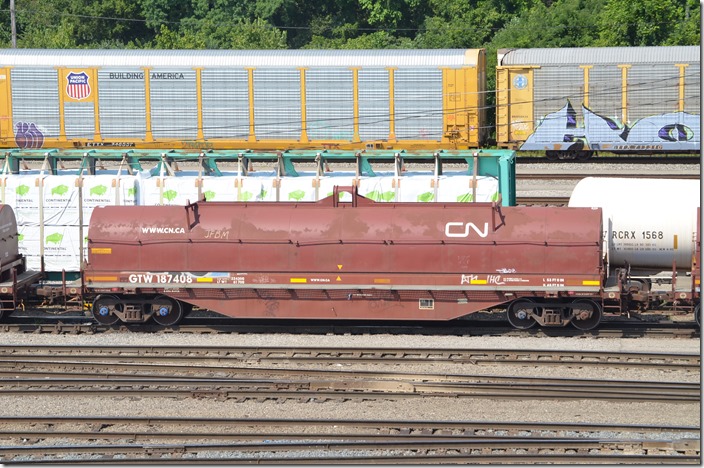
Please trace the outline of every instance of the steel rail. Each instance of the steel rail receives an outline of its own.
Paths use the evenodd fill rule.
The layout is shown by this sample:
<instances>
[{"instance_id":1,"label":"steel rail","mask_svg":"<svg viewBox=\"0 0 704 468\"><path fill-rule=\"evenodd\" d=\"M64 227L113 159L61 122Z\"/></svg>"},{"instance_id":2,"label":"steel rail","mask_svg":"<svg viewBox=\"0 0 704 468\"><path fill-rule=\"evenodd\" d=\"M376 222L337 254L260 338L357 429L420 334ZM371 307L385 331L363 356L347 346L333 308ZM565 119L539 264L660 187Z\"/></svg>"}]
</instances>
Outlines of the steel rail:
<instances>
[{"instance_id":1,"label":"steel rail","mask_svg":"<svg viewBox=\"0 0 704 468\"><path fill-rule=\"evenodd\" d=\"M564 206L568 205L570 197L568 196L516 196L516 203L518 206L533 205L556 206Z\"/></svg>"},{"instance_id":2,"label":"steel rail","mask_svg":"<svg viewBox=\"0 0 704 468\"><path fill-rule=\"evenodd\" d=\"M346 363L385 364L440 362L458 364L491 365L501 364L520 365L598 366L638 368L661 368L697 371L701 369L701 354L585 351L530 349L494 349L480 348L472 349L426 348L298 347L275 346L271 347L247 346L222 347L210 346L185 347L181 346L153 346L41 345L1 345L0 350L0 363L8 361L36 361L40 358L56 360L60 358L83 359L127 362L184 361L189 362L215 359L219 362L266 361L317 362L332 364Z\"/></svg>"},{"instance_id":3,"label":"steel rail","mask_svg":"<svg viewBox=\"0 0 704 468\"><path fill-rule=\"evenodd\" d=\"M551 422L498 421L468 420L414 420L332 419L288 418L216 418L151 416L147 417L93 416L0 416L0 425L18 425L24 428L31 424L44 424L51 433L64 423L73 429L81 425L88 426L91 431L101 434L104 427L120 425L131 425L151 427L158 426L202 426L210 430L216 427L225 426L229 428L280 427L289 430L293 427L311 428L315 427L383 431L408 435L421 434L425 436L435 434L444 436L461 431L462 435L476 436L488 433L513 435L538 433L543 434L555 434L564 433L588 435L617 432L628 433L641 437L647 434L678 433L699 433L701 428L697 426L644 425L636 424L559 423Z\"/></svg>"},{"instance_id":4,"label":"steel rail","mask_svg":"<svg viewBox=\"0 0 704 468\"><path fill-rule=\"evenodd\" d=\"M146 463L171 465L176 464L204 464L209 465L220 464L231 465L236 464L295 465L331 465L342 464L346 465L411 464L488 464L537 464L603 464L607 465L628 464L640 465L645 464L674 464L701 465L701 456L681 456L676 458L665 455L601 455L579 454L566 455L546 454L502 455L473 454L469 455L448 455L444 454L426 455L414 455L408 456L375 456L297 457L282 458L278 457L255 457L159 458L117 458L52 460L12 461L13 464L25 463L59 465L94 464L137 465Z\"/></svg>"},{"instance_id":5,"label":"steel rail","mask_svg":"<svg viewBox=\"0 0 704 468\"><path fill-rule=\"evenodd\" d=\"M342 433L336 434L299 432L283 433L255 432L238 433L234 432L172 432L160 431L156 432L138 431L70 431L56 430L48 431L16 430L1 430L0 439L25 439L46 441L53 439L65 439L99 441L123 440L132 443L168 440L173 441L206 439L210 441L266 441L267 449L271 449L271 443L297 441L317 442L323 440L337 443L369 441L388 443L422 443L427 442L436 443L440 440L451 442L467 442L477 445L481 442L495 443L499 438L502 444L510 443L514 445L529 439L538 439L545 441L561 442L575 440L574 437L530 436L517 436L445 434L432 435L414 434L372 434ZM625 438L620 436L616 438L580 438L579 441L602 441L607 440L611 443L627 444L647 444L652 447L660 444L665 447L677 444L688 445L698 448L699 439L678 440L644 439ZM0 452L10 446L0 446Z\"/></svg>"},{"instance_id":6,"label":"steel rail","mask_svg":"<svg viewBox=\"0 0 704 468\"><path fill-rule=\"evenodd\" d=\"M571 386L579 388L606 383L623 387L644 388L659 388L664 385L672 387L677 386L687 391L700 388L700 383L670 381L666 382L563 378L557 379L546 377L523 377L488 375L415 373L388 371L345 370L328 371L316 369L294 369L261 367L197 366L161 365L157 364L101 363L62 361L39 361L35 362L21 361L15 370L8 369L0 370L0 384L29 383L35 381L40 384L46 382L67 382L86 383L92 379L101 382L105 381L137 384L135 382L156 384L164 382L176 382L184 384L204 383L209 384L239 382L272 381L275 376L288 382L358 381L407 382L413 385L487 385L492 384L511 385L515 388L524 385L554 385L556 381L564 387ZM52 370L28 370L28 365ZM133 371L125 374L116 373L117 369ZM72 372L55 370L63 367L74 370ZM139 374L145 370L148 374ZM209 376L216 373L217 377Z\"/></svg>"},{"instance_id":7,"label":"steel rail","mask_svg":"<svg viewBox=\"0 0 704 468\"><path fill-rule=\"evenodd\" d=\"M382 388L389 381L389 386L404 389L400 382L413 387L414 391L429 391L510 385L512 389L544 387L551 390L553 387L582 389L591 388L596 389L609 386L621 388L635 388L645 392L667 390L685 393L700 390L700 384L692 382L665 382L589 379L534 377L517 377L482 375L411 374L407 373L356 371L318 372L314 370L280 369L267 368L252 372L245 369L242 373L255 376L248 378L240 374L237 369L233 370L223 367L217 373L229 372L236 373L236 377L216 377L169 375L127 375L111 373L88 377L80 373L32 372L28 375L24 372L2 372L9 377L0 378L0 387L27 385L41 386L50 385L100 385L108 382L114 385L160 385L167 384L180 386L197 385L226 385L239 386L283 384L321 388L328 386L334 389L341 389L340 382L344 382L344 386L349 387L359 386L374 387L374 382L379 382ZM267 375L278 374L287 379L263 378L259 374ZM192 368L191 373L201 373L201 368ZM171 370L159 366L158 370Z\"/></svg>"},{"instance_id":8,"label":"steel rail","mask_svg":"<svg viewBox=\"0 0 704 468\"><path fill-rule=\"evenodd\" d=\"M580 180L588 177L611 178L637 178L660 179L664 178L671 179L700 179L700 174L697 172L646 172L615 172L611 173L607 172L591 172L587 171L581 172L561 172L556 170L554 171L530 172L523 172L517 171L516 176L516 180Z\"/></svg>"},{"instance_id":9,"label":"steel rail","mask_svg":"<svg viewBox=\"0 0 704 468\"><path fill-rule=\"evenodd\" d=\"M386 388L404 387L418 391L440 389L444 391L453 386L464 388L471 386L509 386L514 389L543 387L548 388L559 385L563 388L583 389L608 385L621 388L635 388L645 392L672 390L687 394L700 389L699 383L675 382L662 383L656 382L588 380L582 379L561 379L557 382L550 378L459 375L441 375L386 372L329 372L325 371L261 368L257 369L199 368L198 371L207 374L230 374L234 376L213 378L197 375L169 375L153 374L157 370L168 370L193 374L193 369L180 368L176 369L149 368L150 374L117 374L112 370L107 374L102 374L99 378L93 377L90 383L85 374L96 374L99 367L79 366L83 372L13 371L0 371L0 385L31 384L35 381L39 386L55 383L66 385L72 384L99 385L104 383L130 385L160 385L172 383L176 385L210 385L238 383L271 382L275 379L289 383L314 382L321 388L327 381L333 389L339 389L342 381L346 387L354 388L365 382L377 382L373 387ZM144 365L133 369L136 372L145 370Z\"/></svg>"},{"instance_id":10,"label":"steel rail","mask_svg":"<svg viewBox=\"0 0 704 468\"><path fill-rule=\"evenodd\" d=\"M662 401L672 403L698 402L702 399L699 384L668 383L630 382L586 381L577 385L557 379L545 384L518 383L514 382L494 383L474 382L463 384L368 380L322 381L251 380L234 379L229 381L215 379L113 379L109 378L103 379L39 379L25 380L19 379L0 382L0 395L32 397L39 395L51 395L56 396L68 393L72 395L111 397L121 395L166 398L179 397L248 400L306 401L393 400L404 398L430 398L435 397L509 399L546 399L567 400L580 399L618 401Z\"/></svg>"},{"instance_id":11,"label":"steel rail","mask_svg":"<svg viewBox=\"0 0 704 468\"><path fill-rule=\"evenodd\" d=\"M36 459L28 457L31 451L19 451L16 456L21 460L11 460L12 464L24 463L39 464L99 464L108 463L131 464L156 463L211 464L215 463L238 464L321 464L329 465L342 464L414 464L461 463L465 464L488 463L506 464L511 463L546 463L555 464L562 463L595 464L699 464L701 459L699 454L663 454L659 451L655 454L625 454L622 449L619 453L589 453L587 444L583 444L578 453L535 453L540 447L518 448L525 453L507 453L507 450L492 454L491 450L467 449L461 451L470 451L479 453L447 453L447 450L437 449L435 454L429 449L422 450L396 449L390 454L349 454L350 451L358 452L391 451L380 446L375 450L362 447L352 450L339 448L340 453L331 453L331 447L307 447L300 450L314 450L325 453L319 456L299 455L292 453L288 456L282 456L283 447L270 447L270 455L245 456L242 452L256 451L257 446L245 451L232 448L223 451L231 454L218 457L214 457L212 452L219 453L215 448L211 449L179 445L145 447L141 452L143 457L123 458L127 454L131 455L138 451L127 446L118 448L85 446L76 447L80 452L71 457L72 452L68 450L62 451L62 447L53 447L47 451L61 457L42 458ZM207 455L202 457L188 456L183 455L194 455L207 450ZM86 458L87 455L109 455L98 458ZM605 443L601 446L607 452L611 446Z\"/></svg>"},{"instance_id":12,"label":"steel rail","mask_svg":"<svg viewBox=\"0 0 704 468\"><path fill-rule=\"evenodd\" d=\"M74 453L83 455L92 453L109 454L142 453L146 452L179 453L197 453L206 451L269 452L302 451L354 451L399 450L405 452L423 452L433 450L454 450L458 451L481 450L499 450L503 453L525 450L537 451L542 450L586 452L606 450L611 454L618 453L622 454L628 450L655 451L659 456L664 449L674 452L670 455L674 458L681 456L678 452L687 450L693 455L699 451L699 441L693 441L688 444L681 441L663 440L654 441L646 440L563 439L543 438L498 438L478 439L465 437L457 439L437 438L429 440L361 441L295 441L291 439L280 439L280 443L231 443L139 444L90 444L76 445L0 446L0 458L8 455L21 456L28 454L37 454L41 455Z\"/></svg>"},{"instance_id":13,"label":"steel rail","mask_svg":"<svg viewBox=\"0 0 704 468\"><path fill-rule=\"evenodd\" d=\"M658 155L644 156L622 155L599 155L583 161L572 159L547 160L544 156L520 156L517 152L516 163L530 165L534 164L553 165L557 167L576 164L596 164L600 165L607 164L664 164L668 165L673 164L700 164L700 154L684 155Z\"/></svg>"},{"instance_id":14,"label":"steel rail","mask_svg":"<svg viewBox=\"0 0 704 468\"><path fill-rule=\"evenodd\" d=\"M96 324L85 318L48 316L46 317L23 317L13 324L4 323L0 324L0 333L5 332L47 334L64 334L137 333L141 332L160 333L218 334L227 333L335 333L376 334L380 333L401 334L422 334L464 336L532 336L539 337L572 336L609 337L636 337L676 338L687 339L700 337L700 330L694 322L673 322L657 323L635 322L604 322L596 329L585 331L570 327L558 328L534 328L523 330L513 328L506 322L497 320L489 321L466 320L461 323L433 323L425 325L369 323L354 325L333 322L304 324L299 321L295 324L283 320L274 325L243 319L232 319L225 317L188 317L178 326L164 328L154 323L134 324L125 324L113 326L104 326Z\"/></svg>"},{"instance_id":15,"label":"steel rail","mask_svg":"<svg viewBox=\"0 0 704 468\"><path fill-rule=\"evenodd\" d=\"M454 421L399 421L263 419L159 418L86 418L10 417L0 419L0 423L13 425L44 424L48 432L30 431L7 432L8 437L34 436L38 442L33 446L0 446L0 455L13 463L79 463L130 462L219 463L267 463L271 460L318 463L393 463L416 462L418 457L425 463L467 459L467 464L483 460L487 462L503 462L509 459L519 462L575 462L573 457L583 458L588 454L590 463L600 463L605 456L609 462L634 463L666 463L689 464L700 455L700 440L689 433L699 433L698 427L689 427ZM276 433L268 432L224 433L212 432L217 425L232 428L273 427L324 427L386 430L390 434L348 433ZM175 425L198 425L210 432L173 433L154 432L155 426L171 426ZM92 441L91 445L51 445L48 451L45 440L73 436L79 440L83 437ZM117 424L148 425L151 432L112 432L110 427ZM675 439L642 439L642 435L665 432L683 435ZM81 423L89 429L83 433L62 431L59 426L67 425L74 429ZM121 436L130 444L103 445L98 440L114 440ZM182 443L177 441L188 439L208 439L208 443ZM249 443L225 443L213 444L211 440L241 440ZM318 452L320 456L300 456L303 451ZM634 434L630 437L612 435L617 431ZM487 431L503 432L510 435L485 435ZM256 458L247 458L248 451L258 453ZM566 431L571 437L552 436ZM547 453L549 458L542 460L539 453ZM447 434L460 429L463 433ZM587 439L578 433L594 437ZM378 456L380 449L387 453ZM198 456L205 451L207 456Z\"/></svg>"}]
</instances>

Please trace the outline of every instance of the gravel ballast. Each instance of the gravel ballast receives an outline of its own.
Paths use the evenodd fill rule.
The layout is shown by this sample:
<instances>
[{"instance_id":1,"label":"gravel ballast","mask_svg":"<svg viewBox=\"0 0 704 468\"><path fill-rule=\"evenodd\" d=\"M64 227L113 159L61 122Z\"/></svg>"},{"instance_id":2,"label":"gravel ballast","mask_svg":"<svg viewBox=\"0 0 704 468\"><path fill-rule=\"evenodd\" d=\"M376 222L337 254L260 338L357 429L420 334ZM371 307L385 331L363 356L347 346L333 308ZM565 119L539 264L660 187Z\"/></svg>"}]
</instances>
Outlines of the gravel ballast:
<instances>
[{"instance_id":1,"label":"gravel ballast","mask_svg":"<svg viewBox=\"0 0 704 468\"><path fill-rule=\"evenodd\" d=\"M700 424L700 403L609 402L598 400L572 400L562 401L534 399L518 401L508 399L464 398L433 398L390 401L329 401L320 403L289 401L239 402L232 400L119 397L111 398L80 396L59 399L45 396L29 397L0 396L0 416L138 416L240 418L386 419L515 421L618 424L687 425L696 426ZM499 349L528 349L666 353L700 353L700 339L662 339L648 338L626 339L607 338L457 337L400 335L354 335L225 334L209 335L180 334L107 333L96 335L37 335L17 333L2 333L0 340L2 345L102 345L155 346L162 345L227 347L231 346L352 347ZM691 372L635 369L621 369L513 366L509 365L488 366L484 365L423 363L411 365L376 365L349 367L376 371L441 373L471 375L497 375L551 377L560 376L588 379L699 382L700 374ZM250 366L267 367L266 363L244 363Z\"/></svg>"}]
</instances>

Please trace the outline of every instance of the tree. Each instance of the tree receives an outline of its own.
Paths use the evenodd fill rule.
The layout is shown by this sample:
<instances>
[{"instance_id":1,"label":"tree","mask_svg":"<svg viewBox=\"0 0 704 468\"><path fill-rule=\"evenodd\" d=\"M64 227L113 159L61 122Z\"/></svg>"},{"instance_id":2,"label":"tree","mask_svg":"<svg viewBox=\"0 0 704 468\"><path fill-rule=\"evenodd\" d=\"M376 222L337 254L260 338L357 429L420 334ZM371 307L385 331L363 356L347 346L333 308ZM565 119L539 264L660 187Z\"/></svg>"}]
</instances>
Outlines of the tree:
<instances>
[{"instance_id":1,"label":"tree","mask_svg":"<svg viewBox=\"0 0 704 468\"><path fill-rule=\"evenodd\" d=\"M206 39L202 34L198 34L198 32L188 29L181 31L172 31L167 25L162 25L151 46L158 49L206 49Z\"/></svg>"},{"instance_id":2,"label":"tree","mask_svg":"<svg viewBox=\"0 0 704 468\"><path fill-rule=\"evenodd\" d=\"M540 0L430 0L430 11L424 22L420 32L414 42L418 48L476 48L483 47L490 42L494 35L498 31L518 15L529 10L531 6Z\"/></svg>"},{"instance_id":3,"label":"tree","mask_svg":"<svg viewBox=\"0 0 704 468\"><path fill-rule=\"evenodd\" d=\"M219 27L223 25L213 25L210 21L204 20L182 27L178 32L170 30L167 26L162 27L154 42L154 47L161 49L286 49L286 33L274 28L263 20L247 21L249 20L239 21L226 27Z\"/></svg>"},{"instance_id":4,"label":"tree","mask_svg":"<svg viewBox=\"0 0 704 468\"><path fill-rule=\"evenodd\" d=\"M507 47L516 48L559 47L586 47L594 45L598 35L597 28L597 21L600 11L606 0L556 0L549 7L542 3L535 4L530 10L514 18L493 36L490 44L495 48Z\"/></svg>"},{"instance_id":5,"label":"tree","mask_svg":"<svg viewBox=\"0 0 704 468\"><path fill-rule=\"evenodd\" d=\"M400 29L414 29L421 25L425 17L429 10L426 0L358 0L361 10L365 13L364 20L369 26L380 28L390 31Z\"/></svg>"},{"instance_id":6,"label":"tree","mask_svg":"<svg viewBox=\"0 0 704 468\"><path fill-rule=\"evenodd\" d=\"M684 45L688 44L693 45L699 44L701 35L699 28L700 16L699 5L692 0L607 0L598 20L599 30L598 46L647 46L679 44Z\"/></svg>"},{"instance_id":7,"label":"tree","mask_svg":"<svg viewBox=\"0 0 704 468\"><path fill-rule=\"evenodd\" d=\"M397 37L385 31L376 31L369 34L363 34L355 37L344 39L335 39L331 40L318 36L314 36L310 43L305 47L309 49L325 49L329 48L336 49L406 49L413 48L413 43L410 39Z\"/></svg>"},{"instance_id":8,"label":"tree","mask_svg":"<svg viewBox=\"0 0 704 468\"><path fill-rule=\"evenodd\" d=\"M286 32L273 27L270 24L260 19L253 21L243 21L237 24L229 36L229 48L236 49L287 49Z\"/></svg>"},{"instance_id":9,"label":"tree","mask_svg":"<svg viewBox=\"0 0 704 468\"><path fill-rule=\"evenodd\" d=\"M679 24L675 24L668 39L664 45L698 45L701 41L701 7L693 0L686 0L684 11L684 16Z\"/></svg>"}]
</instances>

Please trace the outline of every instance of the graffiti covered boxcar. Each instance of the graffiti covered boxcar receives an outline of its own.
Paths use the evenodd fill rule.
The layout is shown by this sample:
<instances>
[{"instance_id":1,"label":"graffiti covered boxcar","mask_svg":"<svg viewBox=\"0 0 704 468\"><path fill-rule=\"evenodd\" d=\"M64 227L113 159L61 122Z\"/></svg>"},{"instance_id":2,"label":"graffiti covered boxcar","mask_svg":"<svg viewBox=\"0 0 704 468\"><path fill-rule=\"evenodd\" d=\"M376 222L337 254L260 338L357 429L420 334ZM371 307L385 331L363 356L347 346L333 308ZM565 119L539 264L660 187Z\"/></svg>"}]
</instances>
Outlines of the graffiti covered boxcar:
<instances>
[{"instance_id":1,"label":"graffiti covered boxcar","mask_svg":"<svg viewBox=\"0 0 704 468\"><path fill-rule=\"evenodd\" d=\"M524 151L544 151L549 158L588 158L596 151L631 153L698 152L700 147L700 48L696 46L675 46L671 47L631 47L532 49L503 49L498 51L497 82L497 145Z\"/></svg>"}]
</instances>

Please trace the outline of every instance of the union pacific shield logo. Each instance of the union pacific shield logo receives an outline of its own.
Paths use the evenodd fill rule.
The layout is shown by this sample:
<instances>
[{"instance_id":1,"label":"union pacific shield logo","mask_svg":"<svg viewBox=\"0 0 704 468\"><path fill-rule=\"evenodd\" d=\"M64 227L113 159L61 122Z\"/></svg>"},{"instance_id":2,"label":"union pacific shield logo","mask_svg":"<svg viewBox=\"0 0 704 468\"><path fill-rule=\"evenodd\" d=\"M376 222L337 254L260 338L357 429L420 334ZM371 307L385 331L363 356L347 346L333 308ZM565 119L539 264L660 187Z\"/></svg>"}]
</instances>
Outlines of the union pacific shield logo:
<instances>
[{"instance_id":1,"label":"union pacific shield logo","mask_svg":"<svg viewBox=\"0 0 704 468\"><path fill-rule=\"evenodd\" d=\"M77 73L70 72L67 76L67 81L66 92L69 97L78 100L87 98L91 92L88 75L85 72Z\"/></svg>"}]
</instances>

